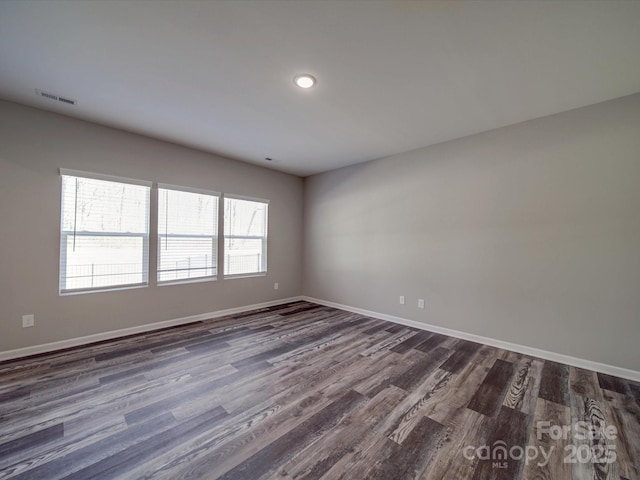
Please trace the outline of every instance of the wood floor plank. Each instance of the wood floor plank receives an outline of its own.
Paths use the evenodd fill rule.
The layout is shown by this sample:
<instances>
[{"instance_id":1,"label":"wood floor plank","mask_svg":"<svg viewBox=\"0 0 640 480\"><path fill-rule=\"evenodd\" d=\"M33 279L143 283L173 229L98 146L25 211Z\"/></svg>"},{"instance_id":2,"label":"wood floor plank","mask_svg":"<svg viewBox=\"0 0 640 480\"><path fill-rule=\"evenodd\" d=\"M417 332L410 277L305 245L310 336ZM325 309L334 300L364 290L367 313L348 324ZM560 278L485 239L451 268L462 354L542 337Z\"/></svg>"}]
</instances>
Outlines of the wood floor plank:
<instances>
[{"instance_id":1,"label":"wood floor plank","mask_svg":"<svg viewBox=\"0 0 640 480\"><path fill-rule=\"evenodd\" d=\"M508 407L502 406L496 418L495 427L487 442L493 451L490 459L480 459L474 472L472 480L498 480L519 478L524 467L524 459L519 455L511 455L510 453L514 447L524 448L529 436L530 416ZM504 448L503 457L494 455L500 445ZM499 466L495 465L497 461Z\"/></svg>"},{"instance_id":2,"label":"wood floor plank","mask_svg":"<svg viewBox=\"0 0 640 480\"><path fill-rule=\"evenodd\" d=\"M431 406L429 400L445 389L451 380L452 374L441 369L437 369L428 377L401 403L397 407L397 412L403 412L402 414L393 425L389 426L387 435L389 439L399 444L403 444L406 439L417 426Z\"/></svg>"},{"instance_id":3,"label":"wood floor plank","mask_svg":"<svg viewBox=\"0 0 640 480\"><path fill-rule=\"evenodd\" d=\"M341 370L336 370L313 385L317 388L309 387L300 389L295 396L286 391L283 397L273 399L283 405L267 404L259 405L236 418L225 430L208 436L205 442L195 440L197 447L188 449L185 455L179 454L174 457L168 457L166 467L159 471L153 478L180 478L198 475L198 472L206 472L210 476L215 471L223 472L246 460L266 446L275 438L279 438L328 405L330 401L320 393L309 394L310 389L316 392L322 386L333 382Z\"/></svg>"},{"instance_id":4,"label":"wood floor plank","mask_svg":"<svg viewBox=\"0 0 640 480\"><path fill-rule=\"evenodd\" d=\"M415 347L418 351L428 352L433 349L437 347L448 338L444 335L432 333L424 342Z\"/></svg>"},{"instance_id":5,"label":"wood floor plank","mask_svg":"<svg viewBox=\"0 0 640 480\"><path fill-rule=\"evenodd\" d=\"M546 400L562 404L569 407L569 391L568 387L569 375L569 366L547 360L544 364L541 379L539 391L539 397Z\"/></svg>"},{"instance_id":6,"label":"wood floor plank","mask_svg":"<svg viewBox=\"0 0 640 480\"><path fill-rule=\"evenodd\" d=\"M57 479L66 477L84 468L89 468L106 457L123 451L142 440L155 436L176 424L175 419L169 414L163 414L143 423L134 426L98 441L83 448L73 451L62 457L56 458L51 461L12 477L16 479Z\"/></svg>"},{"instance_id":7,"label":"wood floor plank","mask_svg":"<svg viewBox=\"0 0 640 480\"><path fill-rule=\"evenodd\" d=\"M319 305L307 305L298 308L280 312L279 315L285 316L289 316L296 315L303 312L315 311L325 308Z\"/></svg>"},{"instance_id":8,"label":"wood floor plank","mask_svg":"<svg viewBox=\"0 0 640 480\"><path fill-rule=\"evenodd\" d=\"M320 395L314 395L305 398L297 403L283 407L277 404L265 402L239 414L231 415L212 430L185 443L178 449L174 449L162 456L161 461L155 460L130 471L128 475L132 478L164 479L171 480L178 478L215 478L268 445L273 438L278 438L330 403Z\"/></svg>"},{"instance_id":9,"label":"wood floor plank","mask_svg":"<svg viewBox=\"0 0 640 480\"><path fill-rule=\"evenodd\" d=\"M599 384L602 389L610 390L616 392L616 393L627 394L629 393L629 389L625 381L616 377L602 373L597 373Z\"/></svg>"},{"instance_id":10,"label":"wood floor plank","mask_svg":"<svg viewBox=\"0 0 640 480\"><path fill-rule=\"evenodd\" d=\"M613 447L611 451L615 451L617 472L622 477L630 479L631 478L640 478L640 463L635 461L636 454L632 445L632 438L629 434L629 428L625 426L624 414L608 400L599 402L603 409L606 418L610 426L614 427L616 431L615 437L606 442Z\"/></svg>"},{"instance_id":11,"label":"wood floor plank","mask_svg":"<svg viewBox=\"0 0 640 480\"><path fill-rule=\"evenodd\" d=\"M472 478L478 460L475 455L470 455L468 449L465 457L465 449L476 448L487 444L488 436L493 427L487 428L487 417L469 409L462 409L455 412L452 417L448 418L448 435L442 448L438 450L437 454L427 470L422 475L421 480L455 480Z\"/></svg>"},{"instance_id":12,"label":"wood floor plank","mask_svg":"<svg viewBox=\"0 0 640 480\"><path fill-rule=\"evenodd\" d=\"M65 433L63 439L53 444L30 445L27 449L22 450L11 456L5 457L0 462L0 478L13 478L18 475L65 456L127 429L127 426L123 419L111 418L101 418L96 421L84 420L81 429L76 429L72 433L68 432L67 424L65 422ZM30 479L30 474L25 476Z\"/></svg>"},{"instance_id":13,"label":"wood floor plank","mask_svg":"<svg viewBox=\"0 0 640 480\"><path fill-rule=\"evenodd\" d=\"M379 323L363 331L364 336L365 335L371 335L387 328L387 324L384 322L379 322Z\"/></svg>"},{"instance_id":14,"label":"wood floor plank","mask_svg":"<svg viewBox=\"0 0 640 480\"><path fill-rule=\"evenodd\" d=\"M22 386L15 388L7 388L3 389L0 393L0 402L3 403L20 399L30 396L31 390L31 386Z\"/></svg>"},{"instance_id":15,"label":"wood floor plank","mask_svg":"<svg viewBox=\"0 0 640 480\"><path fill-rule=\"evenodd\" d=\"M618 459L619 471L621 475L627 478L640 478L640 405L635 402L633 397L616 393L611 391L605 391L603 394L603 402L608 409L608 418L617 429L615 441L619 455Z\"/></svg>"},{"instance_id":16,"label":"wood floor plank","mask_svg":"<svg viewBox=\"0 0 640 480\"><path fill-rule=\"evenodd\" d=\"M64 433L64 427L63 423L59 423L43 429L9 441L4 443L0 443L0 460L13 454L16 452L26 448L31 448L54 441L63 437Z\"/></svg>"},{"instance_id":17,"label":"wood floor plank","mask_svg":"<svg viewBox=\"0 0 640 480\"><path fill-rule=\"evenodd\" d=\"M447 438L447 430L445 426L427 417L423 416L401 446L389 439L378 460L367 473L365 478L369 480L405 479L418 479L431 462Z\"/></svg>"},{"instance_id":18,"label":"wood floor plank","mask_svg":"<svg viewBox=\"0 0 640 480\"><path fill-rule=\"evenodd\" d=\"M359 442L353 445L351 451L346 453L339 461L320 478L323 480L341 480L366 479L369 472L375 462L379 460L384 453L384 449L388 447L390 441L385 437L378 434L374 431L368 431Z\"/></svg>"},{"instance_id":19,"label":"wood floor plank","mask_svg":"<svg viewBox=\"0 0 640 480\"><path fill-rule=\"evenodd\" d=\"M443 424L450 425L455 421L461 411L466 410L470 401L489 370L488 366L471 363L458 374L451 374L450 378L445 388L435 391L431 397L425 402L424 409L425 415Z\"/></svg>"},{"instance_id":20,"label":"wood floor plank","mask_svg":"<svg viewBox=\"0 0 640 480\"><path fill-rule=\"evenodd\" d=\"M161 455L170 450L192 436L208 430L218 421L228 415L224 409L218 406L195 418L178 424L170 429L163 431L158 435L151 436L132 445L123 451L119 451L70 474L63 479L68 480L83 480L89 478L97 480L117 478L127 474L132 468L156 456Z\"/></svg>"},{"instance_id":21,"label":"wood floor plank","mask_svg":"<svg viewBox=\"0 0 640 480\"><path fill-rule=\"evenodd\" d=\"M640 470L640 384L626 380L451 337L306 302L300 301L26 358L0 362L0 479L56 480L61 478L188 479L246 478L351 480L355 479L422 480L489 478L530 479L637 478ZM466 448L504 442L512 445L551 446L551 439L534 435L536 423L546 421L557 425L605 419L620 433L613 441L618 457L614 465L563 463L566 452L552 456L548 465L538 468L518 459L501 469L464 454ZM597 448L598 444L587 440L574 447ZM575 440L554 443L561 450Z\"/></svg>"},{"instance_id":22,"label":"wood floor plank","mask_svg":"<svg viewBox=\"0 0 640 480\"><path fill-rule=\"evenodd\" d=\"M443 369L453 373L457 373L463 369L471 360L481 346L481 345L473 342L465 341L459 341L455 347L455 351L453 355L447 359L447 361L440 367Z\"/></svg>"},{"instance_id":23,"label":"wood floor plank","mask_svg":"<svg viewBox=\"0 0 640 480\"><path fill-rule=\"evenodd\" d=\"M385 353L414 335L414 333L406 330L407 329L403 329L398 333L392 333L391 336L379 336L380 340L376 342L368 348L361 352L360 355L367 357L378 355L384 355Z\"/></svg>"},{"instance_id":24,"label":"wood floor plank","mask_svg":"<svg viewBox=\"0 0 640 480\"><path fill-rule=\"evenodd\" d=\"M499 411L510 383L511 378L514 373L515 368L515 364L497 358L476 392L469 402L468 408L491 417L497 415Z\"/></svg>"},{"instance_id":25,"label":"wood floor plank","mask_svg":"<svg viewBox=\"0 0 640 480\"><path fill-rule=\"evenodd\" d=\"M582 478L610 480L619 480L618 467L617 462L608 462L606 452L611 448L615 449L615 442L602 435L601 427L611 422L607 417L607 413L602 404L593 399L571 393L570 399L572 422L573 426L580 422L598 430L598 435L595 439L587 435L585 439L575 434L571 436L572 443L575 448L575 455L569 457L572 461L573 477Z\"/></svg>"},{"instance_id":26,"label":"wood floor plank","mask_svg":"<svg viewBox=\"0 0 640 480\"><path fill-rule=\"evenodd\" d=\"M640 408L640 383L639 383L628 381L628 384L630 392L630 397L634 399L639 408Z\"/></svg>"},{"instance_id":27,"label":"wood floor plank","mask_svg":"<svg viewBox=\"0 0 640 480\"><path fill-rule=\"evenodd\" d=\"M564 461L568 447L571 443L570 436L561 435L553 436L549 433L550 426L571 426L571 413L569 407L540 398L536 405L531 431L527 445L533 448L530 461L525 461L522 480L540 480L571 479L571 464Z\"/></svg>"},{"instance_id":28,"label":"wood floor plank","mask_svg":"<svg viewBox=\"0 0 640 480\"><path fill-rule=\"evenodd\" d=\"M390 385L373 398L361 408L351 412L334 428L327 435L320 445L313 444L282 466L276 474L269 478L283 480L290 478L303 478L307 480L319 479L324 475L358 443L366 432L373 428L395 408L397 404L407 393Z\"/></svg>"},{"instance_id":29,"label":"wood floor plank","mask_svg":"<svg viewBox=\"0 0 640 480\"><path fill-rule=\"evenodd\" d=\"M541 371L543 367L543 361L526 356L521 359L516 368L516 373L513 378L504 400L503 405L514 409L517 409L528 415L533 415L535 411L539 391L541 375Z\"/></svg>"},{"instance_id":30,"label":"wood floor plank","mask_svg":"<svg viewBox=\"0 0 640 480\"><path fill-rule=\"evenodd\" d=\"M411 365L403 372L398 374L390 380L391 384L406 391L411 391L417 387L426 377L443 363L449 356L451 352L445 349L437 348L428 353L422 358Z\"/></svg>"},{"instance_id":31,"label":"wood floor plank","mask_svg":"<svg viewBox=\"0 0 640 480\"><path fill-rule=\"evenodd\" d=\"M283 436L278 438L245 461L220 476L220 480L238 480L242 479L251 480L258 480L273 472L281 465L292 457L323 433L329 430L338 423L342 416L350 412L358 403L363 401L365 397L354 391L349 391L342 397L332 403L310 418L306 420Z\"/></svg>"},{"instance_id":32,"label":"wood floor plank","mask_svg":"<svg viewBox=\"0 0 640 480\"><path fill-rule=\"evenodd\" d=\"M397 324L389 326L385 329L386 332L394 334L397 333L402 332L407 330L405 326L400 324Z\"/></svg>"},{"instance_id":33,"label":"wood floor plank","mask_svg":"<svg viewBox=\"0 0 640 480\"><path fill-rule=\"evenodd\" d=\"M479 364L485 364L489 359L492 363L502 354L502 350L492 346L486 345L482 345L472 360L472 362Z\"/></svg>"},{"instance_id":34,"label":"wood floor plank","mask_svg":"<svg viewBox=\"0 0 640 480\"><path fill-rule=\"evenodd\" d=\"M569 366L569 379L570 389L573 393L595 399L598 401L603 401L602 391L599 387L599 381L596 372L587 370L573 366Z\"/></svg>"},{"instance_id":35,"label":"wood floor plank","mask_svg":"<svg viewBox=\"0 0 640 480\"><path fill-rule=\"evenodd\" d=\"M426 332L418 332L401 343L392 348L391 350L397 353L405 353L411 349L416 347L421 344L425 341L431 336L431 332Z\"/></svg>"},{"instance_id":36,"label":"wood floor plank","mask_svg":"<svg viewBox=\"0 0 640 480\"><path fill-rule=\"evenodd\" d=\"M352 377L346 379L350 382L351 388L371 398L389 386L393 380L406 371L407 365L419 361L424 361L425 354L421 352L415 351L409 352L404 355L400 355L390 350L384 354L371 357L365 357L361 364L362 370L352 373Z\"/></svg>"}]
</instances>

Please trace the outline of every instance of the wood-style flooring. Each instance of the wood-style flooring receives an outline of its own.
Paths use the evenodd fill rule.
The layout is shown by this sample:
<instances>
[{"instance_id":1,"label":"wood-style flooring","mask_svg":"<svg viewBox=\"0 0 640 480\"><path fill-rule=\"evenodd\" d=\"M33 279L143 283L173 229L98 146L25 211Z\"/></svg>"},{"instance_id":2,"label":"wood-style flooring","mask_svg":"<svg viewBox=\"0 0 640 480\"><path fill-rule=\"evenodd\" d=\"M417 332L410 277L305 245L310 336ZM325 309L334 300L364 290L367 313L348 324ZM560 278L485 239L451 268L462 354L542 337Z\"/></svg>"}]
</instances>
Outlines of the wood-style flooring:
<instances>
[{"instance_id":1,"label":"wood-style flooring","mask_svg":"<svg viewBox=\"0 0 640 480\"><path fill-rule=\"evenodd\" d=\"M414 479L640 479L640 384L630 381L305 302L298 302L0 364L0 479L306 479L391 480ZM562 435L562 427L578 426Z\"/></svg>"}]
</instances>

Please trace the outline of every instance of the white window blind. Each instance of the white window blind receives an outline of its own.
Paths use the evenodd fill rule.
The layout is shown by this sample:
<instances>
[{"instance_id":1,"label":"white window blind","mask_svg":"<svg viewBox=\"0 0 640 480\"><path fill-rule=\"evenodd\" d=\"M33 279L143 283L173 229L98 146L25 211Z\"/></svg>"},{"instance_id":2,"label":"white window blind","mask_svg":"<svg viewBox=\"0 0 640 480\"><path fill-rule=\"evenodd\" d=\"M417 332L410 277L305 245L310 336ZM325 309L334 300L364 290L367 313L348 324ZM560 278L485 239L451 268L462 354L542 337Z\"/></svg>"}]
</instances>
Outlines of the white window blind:
<instances>
[{"instance_id":1,"label":"white window blind","mask_svg":"<svg viewBox=\"0 0 640 480\"><path fill-rule=\"evenodd\" d=\"M176 187L172 187L159 185L158 192L158 282L172 282L193 279L215 279L217 274L218 214L219 197L217 193L188 190L180 190Z\"/></svg>"},{"instance_id":2,"label":"white window blind","mask_svg":"<svg viewBox=\"0 0 640 480\"><path fill-rule=\"evenodd\" d=\"M62 183L60 258L60 293L66 293L145 285L148 281L149 206L150 184L126 180L120 181L104 176L61 170Z\"/></svg>"},{"instance_id":3,"label":"white window blind","mask_svg":"<svg viewBox=\"0 0 640 480\"><path fill-rule=\"evenodd\" d=\"M258 274L265 273L267 269L267 246L268 202L257 200L229 197L224 197L224 272L225 276Z\"/></svg>"}]
</instances>

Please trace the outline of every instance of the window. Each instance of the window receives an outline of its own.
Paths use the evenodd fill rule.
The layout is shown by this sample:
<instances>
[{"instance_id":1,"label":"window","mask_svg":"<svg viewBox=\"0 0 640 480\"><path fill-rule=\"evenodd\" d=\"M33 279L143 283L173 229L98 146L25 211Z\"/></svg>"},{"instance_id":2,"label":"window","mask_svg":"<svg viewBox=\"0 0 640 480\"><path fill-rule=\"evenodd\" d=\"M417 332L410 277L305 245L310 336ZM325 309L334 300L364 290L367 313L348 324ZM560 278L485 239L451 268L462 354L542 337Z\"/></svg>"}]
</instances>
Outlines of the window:
<instances>
[{"instance_id":1,"label":"window","mask_svg":"<svg viewBox=\"0 0 640 480\"><path fill-rule=\"evenodd\" d=\"M133 286L146 286L148 282L149 206L150 183L60 169L62 184L60 258L60 293L67 293Z\"/></svg>"},{"instance_id":2,"label":"window","mask_svg":"<svg viewBox=\"0 0 640 480\"><path fill-rule=\"evenodd\" d=\"M225 276L259 274L266 273L267 265L267 214L268 202L261 200L244 199L239 197L224 197L224 272Z\"/></svg>"},{"instance_id":3,"label":"window","mask_svg":"<svg viewBox=\"0 0 640 480\"><path fill-rule=\"evenodd\" d=\"M217 274L218 226L218 194L159 185L158 196L158 282L172 282L193 279L215 279Z\"/></svg>"}]
</instances>

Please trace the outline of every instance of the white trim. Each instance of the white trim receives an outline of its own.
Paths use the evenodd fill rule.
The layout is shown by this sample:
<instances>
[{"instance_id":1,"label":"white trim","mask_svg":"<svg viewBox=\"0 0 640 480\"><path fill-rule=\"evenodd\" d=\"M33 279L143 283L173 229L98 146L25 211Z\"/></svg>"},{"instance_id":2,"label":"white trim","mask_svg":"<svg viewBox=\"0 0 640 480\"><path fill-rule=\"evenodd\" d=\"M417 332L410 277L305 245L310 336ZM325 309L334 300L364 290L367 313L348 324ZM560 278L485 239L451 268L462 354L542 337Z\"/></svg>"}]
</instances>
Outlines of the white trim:
<instances>
[{"instance_id":1,"label":"white trim","mask_svg":"<svg viewBox=\"0 0 640 480\"><path fill-rule=\"evenodd\" d=\"M183 285L197 283L208 282L212 282L217 281L217 274L212 276L200 277L189 278L180 280L157 281L156 284L158 287L179 285Z\"/></svg>"},{"instance_id":2,"label":"white trim","mask_svg":"<svg viewBox=\"0 0 640 480\"><path fill-rule=\"evenodd\" d=\"M640 382L640 372L620 367L604 364L557 353L450 329L398 317L305 296L298 296L212 312L158 322L107 332L55 342L0 352L0 361L3 361L25 357L117 338L139 333L143 333L161 329L225 316L302 300L400 324L424 330L442 334L545 359Z\"/></svg>"},{"instance_id":3,"label":"white trim","mask_svg":"<svg viewBox=\"0 0 640 480\"><path fill-rule=\"evenodd\" d=\"M302 299L306 301L351 312L416 328L423 330L472 341L507 350L585 369L607 374L640 382L640 372L633 370L579 358L522 345L464 332L385 314L309 297L304 295Z\"/></svg>"},{"instance_id":4,"label":"white trim","mask_svg":"<svg viewBox=\"0 0 640 480\"><path fill-rule=\"evenodd\" d=\"M190 193L206 195L217 197L219 198L221 196L221 192L211 191L203 189L174 185L169 184L157 183L157 190L162 189Z\"/></svg>"},{"instance_id":5,"label":"white trim","mask_svg":"<svg viewBox=\"0 0 640 480\"><path fill-rule=\"evenodd\" d=\"M60 167L59 172L61 176L68 176L88 178L99 180L131 184L151 188L153 182L142 180L97 173L61 168Z\"/></svg>"},{"instance_id":6,"label":"white trim","mask_svg":"<svg viewBox=\"0 0 640 480\"><path fill-rule=\"evenodd\" d=\"M161 329L205 320L212 319L249 311L302 300L302 297L290 297L256 304L222 310L158 322L112 331L95 334L66 340L0 352L0 361L10 360L64 349L117 338Z\"/></svg>"},{"instance_id":7,"label":"white trim","mask_svg":"<svg viewBox=\"0 0 640 480\"><path fill-rule=\"evenodd\" d=\"M259 203L263 203L268 205L271 202L267 199L265 199L254 197L247 196L232 194L224 193L222 194L223 198L226 198L238 200L250 201Z\"/></svg>"},{"instance_id":8,"label":"white trim","mask_svg":"<svg viewBox=\"0 0 640 480\"><path fill-rule=\"evenodd\" d=\"M224 280L228 280L244 278L263 277L267 275L266 271L262 272L248 273L233 274L227 275L222 276Z\"/></svg>"},{"instance_id":9,"label":"white trim","mask_svg":"<svg viewBox=\"0 0 640 480\"><path fill-rule=\"evenodd\" d=\"M79 289L63 290L59 291L59 296L68 296L86 294L98 293L125 290L144 288L149 288L149 282L148 282L135 284L115 285L112 287L107 286L105 287L96 287L93 289L89 288Z\"/></svg>"}]
</instances>

